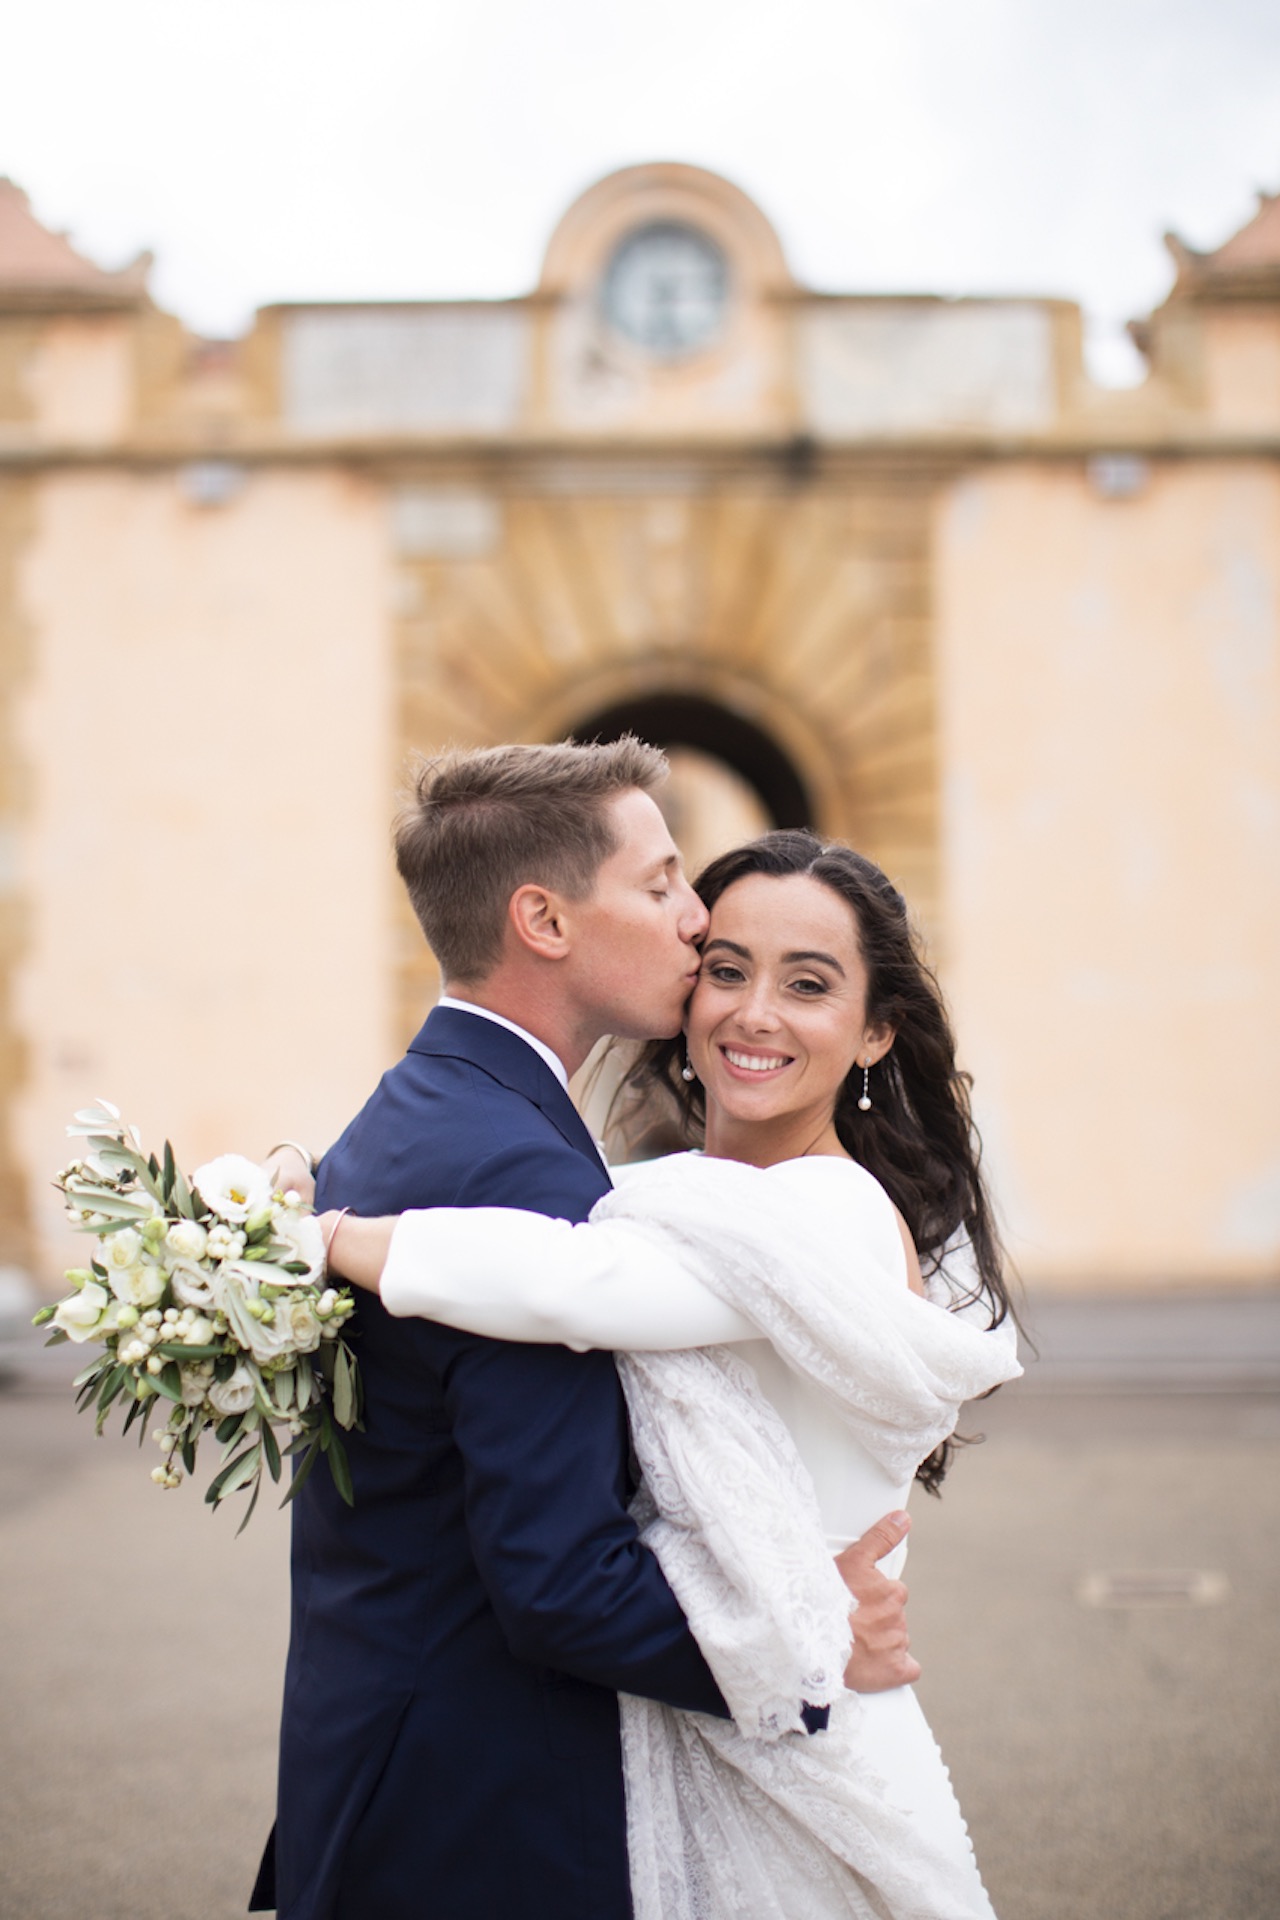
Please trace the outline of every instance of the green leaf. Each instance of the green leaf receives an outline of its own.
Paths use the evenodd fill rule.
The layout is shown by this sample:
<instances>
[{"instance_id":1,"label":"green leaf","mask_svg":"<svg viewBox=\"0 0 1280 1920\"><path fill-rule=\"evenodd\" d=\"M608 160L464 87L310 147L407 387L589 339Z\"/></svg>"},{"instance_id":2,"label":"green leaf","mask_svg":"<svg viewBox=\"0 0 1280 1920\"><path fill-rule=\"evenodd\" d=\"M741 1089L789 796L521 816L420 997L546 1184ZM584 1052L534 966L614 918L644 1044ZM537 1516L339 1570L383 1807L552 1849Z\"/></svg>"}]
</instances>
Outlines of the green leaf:
<instances>
[{"instance_id":1,"label":"green leaf","mask_svg":"<svg viewBox=\"0 0 1280 1920\"><path fill-rule=\"evenodd\" d=\"M188 1219L196 1219L196 1211L192 1192L181 1170L175 1164L173 1181L170 1198L179 1212ZM167 1156L169 1150L166 1142Z\"/></svg>"},{"instance_id":2,"label":"green leaf","mask_svg":"<svg viewBox=\"0 0 1280 1920\"><path fill-rule=\"evenodd\" d=\"M111 1216L102 1223L90 1230L94 1232L100 1237L109 1237L129 1227L136 1227L144 1220L150 1217L149 1210L133 1212L123 1215L111 1210ZM108 1212L107 1208L98 1211Z\"/></svg>"},{"instance_id":3,"label":"green leaf","mask_svg":"<svg viewBox=\"0 0 1280 1920\"><path fill-rule=\"evenodd\" d=\"M232 1414L224 1417L218 1424L216 1428L216 1438L220 1444L227 1445L239 1433L241 1422L243 1416L239 1414Z\"/></svg>"},{"instance_id":4,"label":"green leaf","mask_svg":"<svg viewBox=\"0 0 1280 1920\"><path fill-rule=\"evenodd\" d=\"M272 1397L277 1408L283 1413L288 1413L294 1398L294 1371L286 1368L275 1375L271 1384Z\"/></svg>"},{"instance_id":5,"label":"green leaf","mask_svg":"<svg viewBox=\"0 0 1280 1920\"><path fill-rule=\"evenodd\" d=\"M363 1379L354 1350L344 1341L339 1341L338 1345L345 1356L349 1367L355 1411L354 1426L363 1431L362 1418L365 1400Z\"/></svg>"},{"instance_id":6,"label":"green leaf","mask_svg":"<svg viewBox=\"0 0 1280 1920\"><path fill-rule=\"evenodd\" d=\"M117 1231L124 1225L134 1225L151 1216L152 1208L146 1203L121 1194L100 1190L82 1193L73 1190L68 1196L72 1204L80 1208L108 1216L108 1223L84 1229L100 1234Z\"/></svg>"},{"instance_id":7,"label":"green leaf","mask_svg":"<svg viewBox=\"0 0 1280 1920\"><path fill-rule=\"evenodd\" d=\"M249 1522L256 1506L261 1488L261 1476L260 1473L254 1482L252 1495L246 1511L236 1532L236 1537L243 1533Z\"/></svg>"},{"instance_id":8,"label":"green leaf","mask_svg":"<svg viewBox=\"0 0 1280 1920\"><path fill-rule=\"evenodd\" d=\"M163 1172L161 1185L164 1205L169 1205L173 1198L177 1168L171 1144L167 1139L164 1146Z\"/></svg>"},{"instance_id":9,"label":"green leaf","mask_svg":"<svg viewBox=\"0 0 1280 1920\"><path fill-rule=\"evenodd\" d=\"M182 1404L181 1380L178 1368L174 1362L169 1361L158 1375L148 1373L147 1379L157 1393L180 1405Z\"/></svg>"},{"instance_id":10,"label":"green leaf","mask_svg":"<svg viewBox=\"0 0 1280 1920\"><path fill-rule=\"evenodd\" d=\"M354 1495L348 1459L344 1448L336 1433L331 1430L326 1451L330 1470L334 1484L344 1502L349 1506L354 1507Z\"/></svg>"},{"instance_id":11,"label":"green leaf","mask_svg":"<svg viewBox=\"0 0 1280 1920\"><path fill-rule=\"evenodd\" d=\"M99 1399L95 1423L96 1434L101 1435L112 1405L123 1389L124 1381L118 1370L105 1380Z\"/></svg>"},{"instance_id":12,"label":"green leaf","mask_svg":"<svg viewBox=\"0 0 1280 1920\"><path fill-rule=\"evenodd\" d=\"M66 1343L69 1337L63 1329L56 1329L43 1343L45 1347L53 1347Z\"/></svg>"},{"instance_id":13,"label":"green leaf","mask_svg":"<svg viewBox=\"0 0 1280 1920\"><path fill-rule=\"evenodd\" d=\"M121 1167L135 1174L139 1182L159 1203L164 1204L164 1199L157 1178L158 1168L153 1156L146 1160L130 1146L123 1143L102 1148L99 1155L104 1165Z\"/></svg>"},{"instance_id":14,"label":"green leaf","mask_svg":"<svg viewBox=\"0 0 1280 1920\"><path fill-rule=\"evenodd\" d=\"M103 1354L98 1357L78 1374L71 1383L73 1388L79 1388L87 1383L91 1383L103 1373L108 1370L113 1363L110 1354Z\"/></svg>"},{"instance_id":15,"label":"green leaf","mask_svg":"<svg viewBox=\"0 0 1280 1920\"><path fill-rule=\"evenodd\" d=\"M168 1359L192 1362L221 1356L225 1351L221 1343L192 1346L179 1342L173 1343L167 1342L158 1344L151 1350Z\"/></svg>"},{"instance_id":16,"label":"green leaf","mask_svg":"<svg viewBox=\"0 0 1280 1920\"><path fill-rule=\"evenodd\" d=\"M206 1503L216 1505L220 1500L246 1483L261 1469L261 1449L258 1444L248 1448L223 1467L210 1484L205 1496Z\"/></svg>"},{"instance_id":17,"label":"green leaf","mask_svg":"<svg viewBox=\"0 0 1280 1920\"><path fill-rule=\"evenodd\" d=\"M196 1444L189 1431L183 1438L181 1445L181 1454L186 1472L190 1475L194 1474L196 1466Z\"/></svg>"},{"instance_id":18,"label":"green leaf","mask_svg":"<svg viewBox=\"0 0 1280 1920\"><path fill-rule=\"evenodd\" d=\"M345 1429L350 1429L355 1419L355 1398L350 1359L346 1349L340 1346L336 1353L333 1387L333 1413L337 1423Z\"/></svg>"},{"instance_id":19,"label":"green leaf","mask_svg":"<svg viewBox=\"0 0 1280 1920\"><path fill-rule=\"evenodd\" d=\"M270 1423L264 1420L261 1430L261 1442L267 1466L273 1480L279 1482L281 1467L281 1457L277 1441Z\"/></svg>"},{"instance_id":20,"label":"green leaf","mask_svg":"<svg viewBox=\"0 0 1280 1920\"><path fill-rule=\"evenodd\" d=\"M98 1404L100 1409L108 1405L110 1400L120 1389L127 1375L127 1369L114 1365L103 1378L98 1396Z\"/></svg>"},{"instance_id":21,"label":"green leaf","mask_svg":"<svg viewBox=\"0 0 1280 1920\"><path fill-rule=\"evenodd\" d=\"M301 1490L320 1456L321 1448L318 1438L313 1438L292 1480L289 1488L280 1504L282 1509L292 1501Z\"/></svg>"}]
</instances>

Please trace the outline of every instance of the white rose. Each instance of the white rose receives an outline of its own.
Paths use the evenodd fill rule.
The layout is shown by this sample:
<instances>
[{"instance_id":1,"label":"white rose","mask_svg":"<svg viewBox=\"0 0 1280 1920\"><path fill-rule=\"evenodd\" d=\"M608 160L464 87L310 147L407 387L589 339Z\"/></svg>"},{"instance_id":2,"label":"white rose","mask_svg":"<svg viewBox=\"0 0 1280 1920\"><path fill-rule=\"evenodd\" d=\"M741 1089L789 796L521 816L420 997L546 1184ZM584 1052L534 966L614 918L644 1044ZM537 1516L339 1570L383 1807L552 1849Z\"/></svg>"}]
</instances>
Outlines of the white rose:
<instances>
[{"instance_id":1,"label":"white rose","mask_svg":"<svg viewBox=\"0 0 1280 1920\"><path fill-rule=\"evenodd\" d=\"M247 1411L253 1406L255 1399L255 1383L252 1375L244 1363L240 1362L227 1380L220 1382L214 1380L208 1385L207 1396L211 1405L221 1415L241 1414Z\"/></svg>"},{"instance_id":2,"label":"white rose","mask_svg":"<svg viewBox=\"0 0 1280 1920\"><path fill-rule=\"evenodd\" d=\"M212 1361L206 1361L192 1365L180 1367L180 1385L183 1403L187 1407L200 1407L210 1393L214 1382Z\"/></svg>"},{"instance_id":3,"label":"white rose","mask_svg":"<svg viewBox=\"0 0 1280 1920\"><path fill-rule=\"evenodd\" d=\"M273 1220L272 1233L274 1239L288 1247L288 1259L305 1264L307 1271L304 1275L283 1276L282 1284L308 1285L317 1283L323 1278L326 1255L323 1233L318 1217L313 1214L303 1215L292 1209L277 1209Z\"/></svg>"},{"instance_id":4,"label":"white rose","mask_svg":"<svg viewBox=\"0 0 1280 1920\"><path fill-rule=\"evenodd\" d=\"M109 1281L111 1291L121 1303L142 1309L152 1307L163 1296L168 1279L162 1269L150 1263L140 1262L123 1271L111 1270Z\"/></svg>"},{"instance_id":5,"label":"white rose","mask_svg":"<svg viewBox=\"0 0 1280 1920\"><path fill-rule=\"evenodd\" d=\"M290 1345L299 1352L308 1353L318 1348L322 1330L321 1324L310 1301L285 1297L276 1304L277 1325L283 1324Z\"/></svg>"},{"instance_id":6,"label":"white rose","mask_svg":"<svg viewBox=\"0 0 1280 1920\"><path fill-rule=\"evenodd\" d=\"M73 1295L57 1304L51 1323L69 1335L71 1340L81 1343L91 1338L99 1329L110 1300L107 1290L96 1281L89 1281Z\"/></svg>"},{"instance_id":7,"label":"white rose","mask_svg":"<svg viewBox=\"0 0 1280 1920\"><path fill-rule=\"evenodd\" d=\"M270 1206L270 1188L265 1170L242 1155L227 1154L197 1169L191 1182L208 1206L224 1220L234 1224L243 1223L249 1215Z\"/></svg>"},{"instance_id":8,"label":"white rose","mask_svg":"<svg viewBox=\"0 0 1280 1920\"><path fill-rule=\"evenodd\" d=\"M137 1265L143 1256L143 1245L140 1233L131 1227L125 1227L115 1234L102 1238L98 1242L95 1254L99 1264L106 1268L109 1276L114 1270L127 1270Z\"/></svg>"},{"instance_id":9,"label":"white rose","mask_svg":"<svg viewBox=\"0 0 1280 1920\"><path fill-rule=\"evenodd\" d=\"M208 1236L205 1227L197 1222L183 1219L172 1224L165 1235L166 1248L175 1261L197 1263L204 1258Z\"/></svg>"}]
</instances>

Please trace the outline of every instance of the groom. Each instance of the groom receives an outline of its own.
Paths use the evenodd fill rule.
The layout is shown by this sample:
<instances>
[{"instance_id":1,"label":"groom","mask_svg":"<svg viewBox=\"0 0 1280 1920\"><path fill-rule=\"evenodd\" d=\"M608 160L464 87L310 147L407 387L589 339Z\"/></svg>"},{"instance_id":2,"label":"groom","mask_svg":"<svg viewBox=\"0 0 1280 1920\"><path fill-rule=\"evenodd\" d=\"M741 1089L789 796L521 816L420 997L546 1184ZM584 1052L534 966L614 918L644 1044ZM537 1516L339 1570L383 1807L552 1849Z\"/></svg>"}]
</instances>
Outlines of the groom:
<instances>
[{"instance_id":1,"label":"groom","mask_svg":"<svg viewBox=\"0 0 1280 1920\"><path fill-rule=\"evenodd\" d=\"M617 1692L723 1716L724 1702L662 1573L630 1521L625 1406L611 1355L493 1341L419 1321L392 1320L374 1296L361 1296L356 1324L366 1392L365 1431L349 1437L355 1508L344 1507L326 1474L313 1474L294 1502L292 1631L285 1690L277 1819L250 1906L303 1920L628 1920L630 1906ZM608 746L507 747L429 763L397 832L397 864L446 982L446 997L321 1165L316 1203L376 1215L435 1205L508 1205L582 1222L610 1180L567 1091L567 1079L604 1033L641 1039L678 1032L707 920L651 794L666 772L659 752L628 738ZM911 1678L898 1590L874 1569L902 1530L881 1522L846 1575L859 1603L856 1685L869 1692Z\"/></svg>"}]
</instances>

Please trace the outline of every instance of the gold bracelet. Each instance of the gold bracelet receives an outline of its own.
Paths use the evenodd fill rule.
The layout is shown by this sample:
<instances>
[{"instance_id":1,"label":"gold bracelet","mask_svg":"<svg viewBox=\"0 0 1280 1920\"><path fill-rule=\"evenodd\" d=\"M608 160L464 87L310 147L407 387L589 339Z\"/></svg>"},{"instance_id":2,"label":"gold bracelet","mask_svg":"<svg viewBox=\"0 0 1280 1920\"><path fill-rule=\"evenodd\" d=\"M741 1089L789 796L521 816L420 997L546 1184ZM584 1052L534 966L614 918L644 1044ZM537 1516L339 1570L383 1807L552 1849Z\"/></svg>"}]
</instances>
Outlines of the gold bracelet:
<instances>
[{"instance_id":1,"label":"gold bracelet","mask_svg":"<svg viewBox=\"0 0 1280 1920\"><path fill-rule=\"evenodd\" d=\"M285 1139L276 1143L268 1152L266 1156L268 1161L283 1148L287 1148L298 1154L307 1165L313 1179L317 1171L318 1159L297 1141Z\"/></svg>"},{"instance_id":2,"label":"gold bracelet","mask_svg":"<svg viewBox=\"0 0 1280 1920\"><path fill-rule=\"evenodd\" d=\"M347 1206L340 1209L326 1240L325 1249L326 1271L330 1263L333 1244L344 1217L351 1212L351 1208Z\"/></svg>"}]
</instances>

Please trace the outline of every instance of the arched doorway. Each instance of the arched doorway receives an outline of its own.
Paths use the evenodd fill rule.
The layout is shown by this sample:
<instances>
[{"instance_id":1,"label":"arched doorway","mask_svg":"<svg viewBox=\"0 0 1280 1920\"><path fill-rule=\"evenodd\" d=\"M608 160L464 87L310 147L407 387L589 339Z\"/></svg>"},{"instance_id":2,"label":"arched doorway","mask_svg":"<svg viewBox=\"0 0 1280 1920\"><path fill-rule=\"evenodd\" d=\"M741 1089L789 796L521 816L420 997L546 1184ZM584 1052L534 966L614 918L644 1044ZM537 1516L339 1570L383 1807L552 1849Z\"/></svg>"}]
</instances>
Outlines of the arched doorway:
<instances>
[{"instance_id":1,"label":"arched doorway","mask_svg":"<svg viewBox=\"0 0 1280 1920\"><path fill-rule=\"evenodd\" d=\"M667 751L671 762L671 779L658 797L690 873L695 873L718 852L777 826L805 826L812 823L813 805L803 778L779 744L754 723L711 699L681 691L651 693L619 702L580 721L573 730L578 739L608 741L630 731Z\"/></svg>"}]
</instances>

